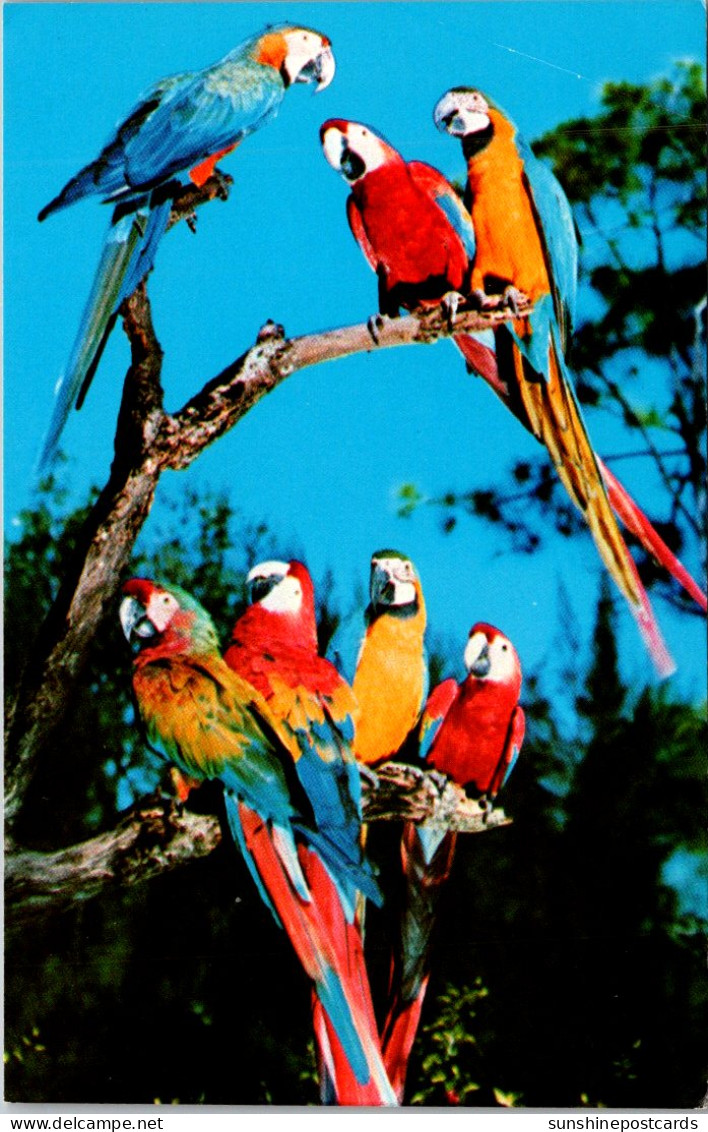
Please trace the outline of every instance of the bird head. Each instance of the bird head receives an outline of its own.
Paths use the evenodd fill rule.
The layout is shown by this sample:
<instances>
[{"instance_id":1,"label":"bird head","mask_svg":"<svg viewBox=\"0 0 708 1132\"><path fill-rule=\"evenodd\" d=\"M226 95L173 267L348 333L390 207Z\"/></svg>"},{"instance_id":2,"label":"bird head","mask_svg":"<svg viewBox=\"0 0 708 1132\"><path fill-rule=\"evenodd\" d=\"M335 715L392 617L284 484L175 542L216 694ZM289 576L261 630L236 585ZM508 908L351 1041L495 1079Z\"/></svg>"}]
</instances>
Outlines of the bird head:
<instances>
[{"instance_id":1,"label":"bird head","mask_svg":"<svg viewBox=\"0 0 708 1132\"><path fill-rule=\"evenodd\" d=\"M332 168L341 173L350 184L354 184L368 174L394 160L401 160L400 155L379 135L369 127L363 124L342 119L330 119L320 127L320 137L325 157Z\"/></svg>"},{"instance_id":2,"label":"bird head","mask_svg":"<svg viewBox=\"0 0 708 1132\"><path fill-rule=\"evenodd\" d=\"M515 648L507 637L494 627L485 623L477 623L471 628L464 654L465 665L470 675L487 682L516 685L517 695L521 687L521 667Z\"/></svg>"},{"instance_id":3,"label":"bird head","mask_svg":"<svg viewBox=\"0 0 708 1132\"><path fill-rule=\"evenodd\" d=\"M373 617L387 611L400 615L410 615L423 608L422 590L415 567L411 560L404 555L394 550L383 550L375 552L371 560L370 587L370 606Z\"/></svg>"},{"instance_id":4,"label":"bird head","mask_svg":"<svg viewBox=\"0 0 708 1132\"><path fill-rule=\"evenodd\" d=\"M440 99L432 112L436 128L455 137L478 140L480 149L490 140L493 130L491 113L493 109L486 97L480 92L471 88L459 87L447 91Z\"/></svg>"},{"instance_id":5,"label":"bird head","mask_svg":"<svg viewBox=\"0 0 708 1132\"><path fill-rule=\"evenodd\" d=\"M188 651L207 653L218 650L218 639L210 617L194 598L176 586L162 586L148 579L133 578L123 586L123 597L119 611L121 626L128 642L137 644L141 648L160 645L173 652Z\"/></svg>"},{"instance_id":6,"label":"bird head","mask_svg":"<svg viewBox=\"0 0 708 1132\"><path fill-rule=\"evenodd\" d=\"M251 569L246 579L250 606L267 615L273 632L278 621L292 643L317 647L317 635L314 599L314 587L307 568L299 561L268 560L258 564Z\"/></svg>"},{"instance_id":7,"label":"bird head","mask_svg":"<svg viewBox=\"0 0 708 1132\"><path fill-rule=\"evenodd\" d=\"M325 89L331 82L335 73L335 62L329 38L314 30L297 26L287 26L268 30L258 39L255 57L257 62L273 66L280 73L286 87L294 83L315 83L315 93Z\"/></svg>"}]
</instances>

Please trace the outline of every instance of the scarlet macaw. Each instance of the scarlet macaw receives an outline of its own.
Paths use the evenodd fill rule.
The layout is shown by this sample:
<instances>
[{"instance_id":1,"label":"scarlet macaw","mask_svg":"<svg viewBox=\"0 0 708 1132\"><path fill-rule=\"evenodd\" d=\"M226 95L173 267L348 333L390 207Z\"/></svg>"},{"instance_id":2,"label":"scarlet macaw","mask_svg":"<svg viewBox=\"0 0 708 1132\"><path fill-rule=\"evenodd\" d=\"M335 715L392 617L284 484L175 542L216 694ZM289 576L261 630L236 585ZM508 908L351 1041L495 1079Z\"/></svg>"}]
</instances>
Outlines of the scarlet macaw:
<instances>
[{"instance_id":1,"label":"scarlet macaw","mask_svg":"<svg viewBox=\"0 0 708 1132\"><path fill-rule=\"evenodd\" d=\"M313 1008L323 1101L330 1100L330 1085L339 1105L376 1105L396 1103L384 1071L359 928L350 896L349 861L362 868L360 778L351 748L357 705L351 689L330 662L319 655L312 579L301 562L268 561L255 566L248 575L250 604L235 624L224 659L229 666L260 693L288 738L288 744L320 829L341 848L342 860L334 871L315 849L299 850L303 878L312 899L304 905L299 894L290 890L284 896L288 906L277 910L285 923L292 903L306 930L306 971L314 965L317 950L325 950L335 958L334 971L356 1023L356 1045L332 1013L316 982ZM270 862L253 853L256 866L265 889L272 891ZM372 878L360 891L381 902ZM366 1073L358 1063L361 1047L366 1053Z\"/></svg>"},{"instance_id":2,"label":"scarlet macaw","mask_svg":"<svg viewBox=\"0 0 708 1132\"><path fill-rule=\"evenodd\" d=\"M501 326L495 333L497 357L472 335L453 335L468 364L481 375L534 435L546 444L567 490L586 518L606 564L627 597L659 670L666 676L673 667L630 554L618 530L611 506L633 532L705 609L707 599L609 470L598 462L591 447L557 343L568 338L575 293L575 255L564 258L560 274L567 296L556 319L550 293L538 299L533 277L520 276L515 289L536 302L541 314L514 321L510 331ZM487 219L468 214L451 186L437 170L420 162L407 162L378 134L361 124L335 118L324 123L320 132L326 159L352 184L347 206L350 228L379 279L379 310L386 315L396 315L401 307L431 306L444 300L453 318L458 294L480 293L478 267L484 246L492 242L493 232ZM509 379L509 356L513 352L519 368L523 341L512 327L536 319L546 333L549 379ZM546 193L562 213L558 182L542 167L555 186ZM541 331L536 331L531 359L538 365ZM510 228L509 243L514 244L516 228ZM513 177L503 183L513 192ZM505 216L514 214L507 200ZM576 239L569 219L569 238ZM517 180L522 165L517 157ZM551 422L540 419L543 411ZM562 239L556 234L554 248ZM527 376L529 361L523 360Z\"/></svg>"},{"instance_id":3,"label":"scarlet macaw","mask_svg":"<svg viewBox=\"0 0 708 1132\"><path fill-rule=\"evenodd\" d=\"M299 694L285 676L273 685L282 703L289 691L290 711L275 714L264 695L220 656L216 631L206 611L184 591L135 578L125 584L120 616L125 636L140 646L134 662L133 687L138 710L150 745L192 779L218 778L224 785L228 823L266 905L287 932L302 965L314 985L335 1041L340 1043L356 1083L381 1095L380 1103L396 1103L382 1065L375 1029L372 1038L364 972L351 925L358 891L378 900L378 887L363 859L359 838L358 771L345 760L348 700L332 682L318 698ZM287 586L286 601L293 595Z\"/></svg>"},{"instance_id":4,"label":"scarlet macaw","mask_svg":"<svg viewBox=\"0 0 708 1132\"><path fill-rule=\"evenodd\" d=\"M427 662L424 645L426 611L421 584L414 565L405 555L393 550L379 550L371 557L370 602L366 612L366 631L362 642L352 686L360 713L355 729L353 748L358 762L371 765L393 758L419 721L428 688Z\"/></svg>"},{"instance_id":5,"label":"scarlet macaw","mask_svg":"<svg viewBox=\"0 0 708 1132\"><path fill-rule=\"evenodd\" d=\"M81 406L122 301L129 296L152 267L159 243L167 227L172 200L188 179L201 187L213 173L217 160L274 117L290 84L315 81L317 91L325 88L333 78L335 64L329 40L319 32L296 26L267 28L242 43L219 62L203 70L170 76L153 85L116 129L97 159L82 169L39 214L39 221L87 196L96 194L115 207L91 290L66 370L57 383L55 408L39 465L47 466L54 457L59 438L72 405Z\"/></svg>"},{"instance_id":6,"label":"scarlet macaw","mask_svg":"<svg viewBox=\"0 0 708 1132\"><path fill-rule=\"evenodd\" d=\"M483 622L472 626L464 655L468 676L459 686L454 679L445 680L431 694L424 710L420 732L420 754L429 768L440 771L467 790L492 801L510 775L524 739L525 719L519 700L522 675L518 656L511 642L497 629ZM406 823L401 848L405 888L399 948L393 957L387 1017L382 1034L385 1066L400 1102L403 1096L407 1066L418 1025L430 972L431 939L441 887L448 878L455 851L457 834L453 831Z\"/></svg>"}]
</instances>

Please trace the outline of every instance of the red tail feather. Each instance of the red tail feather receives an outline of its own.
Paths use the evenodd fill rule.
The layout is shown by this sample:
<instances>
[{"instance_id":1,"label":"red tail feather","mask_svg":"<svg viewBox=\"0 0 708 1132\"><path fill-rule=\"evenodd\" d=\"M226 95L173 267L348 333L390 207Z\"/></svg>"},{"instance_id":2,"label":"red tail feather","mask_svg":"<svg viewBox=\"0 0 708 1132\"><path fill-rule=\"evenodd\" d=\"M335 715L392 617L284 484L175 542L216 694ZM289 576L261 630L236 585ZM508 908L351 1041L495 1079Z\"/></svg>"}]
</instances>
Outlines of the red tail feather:
<instances>
[{"instance_id":1,"label":"red tail feather","mask_svg":"<svg viewBox=\"0 0 708 1132\"><path fill-rule=\"evenodd\" d=\"M356 924L348 922L335 884L316 853L302 844L298 844L298 859L312 899L305 902L294 889L265 822L241 802L239 812L246 844L276 910L305 971L312 980L319 996L335 979L348 1008L347 1028L350 1040L363 1051L368 1073L365 1081L358 1079L322 1003L315 1011L315 1030L321 1062L331 1071L338 1105L378 1105L395 1104L396 1100L383 1066L360 936Z\"/></svg>"},{"instance_id":2,"label":"red tail feather","mask_svg":"<svg viewBox=\"0 0 708 1132\"><path fill-rule=\"evenodd\" d=\"M618 480L599 458L598 463L613 509L625 526L639 541L642 545L659 563L663 565L704 611L708 610L708 598L691 576L680 561L665 544L649 521L634 502Z\"/></svg>"}]
</instances>

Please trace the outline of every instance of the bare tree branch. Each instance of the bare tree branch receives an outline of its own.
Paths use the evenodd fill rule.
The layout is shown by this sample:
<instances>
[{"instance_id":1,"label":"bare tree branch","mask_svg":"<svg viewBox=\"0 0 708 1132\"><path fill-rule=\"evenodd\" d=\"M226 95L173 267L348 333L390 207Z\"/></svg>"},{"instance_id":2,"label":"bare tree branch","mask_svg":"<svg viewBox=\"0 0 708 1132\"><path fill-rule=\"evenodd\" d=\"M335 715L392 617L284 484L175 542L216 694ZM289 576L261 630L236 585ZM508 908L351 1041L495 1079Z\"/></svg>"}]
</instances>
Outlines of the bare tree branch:
<instances>
[{"instance_id":1,"label":"bare tree branch","mask_svg":"<svg viewBox=\"0 0 708 1132\"><path fill-rule=\"evenodd\" d=\"M75 846L54 852L17 851L6 854L5 916L7 928L14 930L47 915L62 912L109 889L144 882L189 861L209 855L222 840L218 819L213 816L179 811L172 800L151 798L138 803L116 828ZM467 798L459 787L435 772L426 773L413 766L390 763L363 777L363 810L365 821L390 820L422 821L460 832L479 833L510 824L503 810L490 808Z\"/></svg>"}]
</instances>

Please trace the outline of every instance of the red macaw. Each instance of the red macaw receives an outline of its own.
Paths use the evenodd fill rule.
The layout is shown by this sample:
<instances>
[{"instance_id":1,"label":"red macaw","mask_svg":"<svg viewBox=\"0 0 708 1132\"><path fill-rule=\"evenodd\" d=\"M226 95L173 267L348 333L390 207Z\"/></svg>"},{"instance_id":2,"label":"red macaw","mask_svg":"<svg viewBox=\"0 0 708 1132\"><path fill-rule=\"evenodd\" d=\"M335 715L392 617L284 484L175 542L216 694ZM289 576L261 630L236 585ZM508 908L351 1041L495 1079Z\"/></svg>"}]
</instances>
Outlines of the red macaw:
<instances>
[{"instance_id":1,"label":"red macaw","mask_svg":"<svg viewBox=\"0 0 708 1132\"><path fill-rule=\"evenodd\" d=\"M396 1103L383 1066L360 934L348 879L348 862L354 860L361 869L360 778L351 748L357 707L352 691L331 663L318 654L313 583L305 566L299 562L268 561L255 566L248 575L250 604L234 626L224 661L263 696L270 710L285 731L320 828L342 848L342 860L335 869L314 849L299 854L303 877L312 898L305 906L297 892L289 891L288 902L296 904L309 938L307 949L327 949L337 963L333 971L356 1024L356 1043L333 1014L317 983L312 1003L323 1101L329 1101L331 1087L339 1105L378 1105ZM253 854L263 885L271 891L271 864ZM369 897L379 897L371 877L368 886L359 889ZM359 1064L362 1048L366 1057L366 1073ZM311 967L314 958L306 953L305 958Z\"/></svg>"},{"instance_id":2,"label":"red macaw","mask_svg":"<svg viewBox=\"0 0 708 1132\"><path fill-rule=\"evenodd\" d=\"M473 207L471 217L446 179L436 169L419 162L406 163L393 147L366 125L335 118L324 123L320 130L325 157L352 185L347 207L350 228L379 280L379 310L394 317L401 307L408 309L445 302L452 318L460 293L466 296L480 292L478 270L481 243L492 239L483 219L477 234L477 217ZM560 374L555 342L569 333L570 309L574 295L574 266L565 265L568 298L558 319L551 322L558 332L547 331L550 379L511 383L507 372L509 347L504 354L505 343L512 343L519 357L520 347L503 326L496 332L497 356L471 335L453 335L468 364L486 380L527 428L546 444L572 499L585 515L602 556L626 595L660 671L667 675L672 666L633 561L620 534L607 497L621 519L705 609L707 599L611 473L597 461L588 440L565 366ZM540 409L526 409L524 399L546 405L546 389L553 389L555 426L537 427ZM522 275L516 287L539 304L533 278ZM552 306L549 292L545 305L541 296L539 319L548 321ZM540 331L536 331L534 361L539 350ZM515 242L512 227L509 243Z\"/></svg>"},{"instance_id":3,"label":"red macaw","mask_svg":"<svg viewBox=\"0 0 708 1132\"><path fill-rule=\"evenodd\" d=\"M167 228L172 200L187 178L200 187L210 178L217 161L276 115L287 88L294 83L315 81L320 91L333 79L335 63L328 38L308 28L287 25L263 29L230 52L223 60L199 72L187 72L160 80L149 89L115 131L97 159L82 169L39 214L40 220L91 194L116 205L92 288L65 373L58 379L54 412L40 462L41 467L51 463L70 408L83 402L120 306L152 267L159 243Z\"/></svg>"},{"instance_id":4,"label":"red macaw","mask_svg":"<svg viewBox=\"0 0 708 1132\"><path fill-rule=\"evenodd\" d=\"M279 705L276 713L263 693L221 657L215 629L206 611L183 590L136 578L125 585L120 617L126 637L140 646L134 662L133 687L138 710L150 745L192 779L218 778L224 785L228 824L266 905L287 932L302 966L314 985L327 1026L367 1103L396 1103L381 1061L360 946L352 923L358 891L379 900L378 886L363 859L360 843L359 778L355 763L347 760L350 696L330 675L316 695L297 685L292 668L281 675L270 669L267 680ZM250 673L263 688L267 679L254 664ZM294 576L285 587L286 603L292 599ZM283 590L269 602L279 605Z\"/></svg>"},{"instance_id":5,"label":"red macaw","mask_svg":"<svg viewBox=\"0 0 708 1132\"><path fill-rule=\"evenodd\" d=\"M612 510L706 610L706 597L611 473L599 462L590 442L566 363L575 315L578 247L573 217L563 190L548 168L537 160L511 120L480 91L457 87L443 95L433 111L436 126L461 140L467 164L466 204L471 215L477 243L471 278L471 292L484 304L490 296L503 296L513 307L518 293L526 295L534 306L530 315L500 325L495 331L497 363L503 397L526 427L544 444L571 499L584 515L603 561L629 605L657 669L665 677L676 668L667 651L631 555L621 535Z\"/></svg>"},{"instance_id":6,"label":"red macaw","mask_svg":"<svg viewBox=\"0 0 708 1132\"><path fill-rule=\"evenodd\" d=\"M472 626L464 655L468 676L459 686L453 678L442 682L431 694L421 720L420 753L429 768L438 770L472 793L493 801L510 774L523 743L525 719L519 700L522 675L518 656L511 642L497 629L483 622ZM400 946L392 961L388 1012L382 1035L385 1066L400 1102L403 1096L407 1066L418 1025L430 972L431 939L439 895L450 871L456 846L457 833L409 823L404 827L401 852L405 884L405 899L400 925Z\"/></svg>"},{"instance_id":7,"label":"red macaw","mask_svg":"<svg viewBox=\"0 0 708 1132\"><path fill-rule=\"evenodd\" d=\"M411 560L400 552L380 549L371 557L370 600L366 613L366 631L361 645L352 687L360 710L352 746L358 762L371 766L394 757L409 734L418 725L428 688L427 662L424 644L426 610L420 580Z\"/></svg>"}]
</instances>

